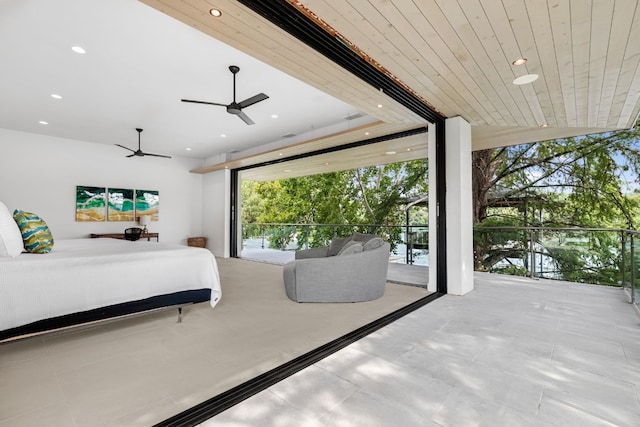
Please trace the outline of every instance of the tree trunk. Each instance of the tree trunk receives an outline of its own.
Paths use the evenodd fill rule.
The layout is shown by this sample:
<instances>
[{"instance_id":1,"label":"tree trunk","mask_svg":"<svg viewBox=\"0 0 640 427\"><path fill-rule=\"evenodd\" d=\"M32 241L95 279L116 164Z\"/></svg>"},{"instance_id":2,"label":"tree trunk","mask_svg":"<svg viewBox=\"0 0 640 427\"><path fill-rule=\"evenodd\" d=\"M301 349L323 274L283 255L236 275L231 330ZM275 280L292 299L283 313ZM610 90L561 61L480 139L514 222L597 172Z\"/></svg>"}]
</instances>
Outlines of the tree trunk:
<instances>
[{"instance_id":1,"label":"tree trunk","mask_svg":"<svg viewBox=\"0 0 640 427\"><path fill-rule=\"evenodd\" d=\"M485 149L487 150L475 151L472 154L472 187L473 209L473 224L475 225L486 219L489 205L489 192L493 185L493 180L497 169L503 156L493 149ZM474 239L474 269L477 271L484 271L483 261L485 257L485 245L482 244L482 239Z\"/></svg>"},{"instance_id":2,"label":"tree trunk","mask_svg":"<svg viewBox=\"0 0 640 427\"><path fill-rule=\"evenodd\" d=\"M502 159L501 155L496 155L496 150L492 149L485 149L487 150L475 151L472 154L472 186L473 208L474 215L472 223L477 224L483 221L487 216L487 212L489 205L489 191L492 187L495 173Z\"/></svg>"}]
</instances>

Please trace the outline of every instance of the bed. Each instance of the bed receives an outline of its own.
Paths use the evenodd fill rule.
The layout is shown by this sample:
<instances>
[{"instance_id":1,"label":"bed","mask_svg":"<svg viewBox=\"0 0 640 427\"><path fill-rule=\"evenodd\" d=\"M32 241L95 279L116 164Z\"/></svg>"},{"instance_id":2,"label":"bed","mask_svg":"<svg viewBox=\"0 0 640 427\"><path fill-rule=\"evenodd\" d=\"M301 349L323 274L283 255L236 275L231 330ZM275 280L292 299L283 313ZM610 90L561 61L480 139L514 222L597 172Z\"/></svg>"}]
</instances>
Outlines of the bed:
<instances>
[{"instance_id":1,"label":"bed","mask_svg":"<svg viewBox=\"0 0 640 427\"><path fill-rule=\"evenodd\" d=\"M208 249L143 241L132 241L113 239L71 239L67 240L56 240L53 249L47 254L24 253L14 257L0 257L0 341L27 335L164 307L180 306L207 301L213 309L221 297L220 279L215 258Z\"/></svg>"}]
</instances>

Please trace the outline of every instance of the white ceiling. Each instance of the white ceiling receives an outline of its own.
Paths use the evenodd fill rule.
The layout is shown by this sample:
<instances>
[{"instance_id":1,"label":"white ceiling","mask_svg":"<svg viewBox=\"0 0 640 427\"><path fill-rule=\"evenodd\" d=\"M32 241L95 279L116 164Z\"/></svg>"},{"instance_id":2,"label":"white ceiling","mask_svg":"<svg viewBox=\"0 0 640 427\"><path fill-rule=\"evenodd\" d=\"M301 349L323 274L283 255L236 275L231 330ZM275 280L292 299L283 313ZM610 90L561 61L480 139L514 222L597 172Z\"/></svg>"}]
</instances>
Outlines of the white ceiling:
<instances>
[{"instance_id":1,"label":"white ceiling","mask_svg":"<svg viewBox=\"0 0 640 427\"><path fill-rule=\"evenodd\" d=\"M234 0L140 0L156 10L134 0L70 0L51 2L44 0L0 0L0 54L7 58L0 72L0 126L32 132L45 132L36 121L49 119L46 133L83 140L134 145L136 127L144 127L143 149L185 155L184 148L192 145L194 155L210 156L235 150L245 151L209 161L198 172L268 160L365 138L362 125L371 134L424 127L426 121ZM637 0L347 0L286 0L292 5L323 22L345 40L446 117L461 115L472 124L474 150L630 127L640 111L640 9ZM231 98L231 75L226 68L233 63L242 67L238 77L238 99L265 91L271 98L244 111L257 123L251 127L217 107L179 103L180 97L222 102ZM541 76L532 84L515 86L512 80L530 72ZM71 45L86 43L87 53L81 57L69 51ZM345 121L344 116L359 111L367 115L361 122ZM207 12L213 5L223 11L223 17L215 20ZM529 61L519 68L510 63L522 55ZM47 97L55 90L65 97L60 103ZM305 135L287 140L281 136L290 132L300 134L307 130ZM275 121L269 117L273 112L281 117ZM223 140L218 135L223 132L230 136Z\"/></svg>"},{"instance_id":2,"label":"white ceiling","mask_svg":"<svg viewBox=\"0 0 640 427\"><path fill-rule=\"evenodd\" d=\"M144 128L141 138L143 151L180 156L204 158L236 150L254 149L269 142L279 146L297 139L282 137L287 134L320 136L327 125L332 133L374 120L369 117L348 121L344 117L358 113L357 109L135 0L0 0L0 127L15 130L97 143L122 145L136 149L138 135L134 128ZM270 98L243 110L256 124L248 127L240 118L228 114L223 107L182 103L181 98L227 103L233 99L233 78L228 65L240 66L237 76L237 102L264 91ZM85 48L86 54L75 54L70 48L77 45ZM50 94L61 94L62 100L53 99ZM130 153L115 146L124 156Z\"/></svg>"}]
</instances>

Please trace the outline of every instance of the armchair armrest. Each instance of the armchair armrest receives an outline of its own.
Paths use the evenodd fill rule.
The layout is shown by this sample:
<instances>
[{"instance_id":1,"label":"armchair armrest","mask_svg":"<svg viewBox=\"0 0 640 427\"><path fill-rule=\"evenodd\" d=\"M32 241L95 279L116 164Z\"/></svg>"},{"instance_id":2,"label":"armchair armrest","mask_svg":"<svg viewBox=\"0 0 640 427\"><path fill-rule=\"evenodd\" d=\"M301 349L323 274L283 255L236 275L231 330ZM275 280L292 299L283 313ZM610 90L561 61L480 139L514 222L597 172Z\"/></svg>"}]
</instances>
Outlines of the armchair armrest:
<instances>
[{"instance_id":1,"label":"armchair armrest","mask_svg":"<svg viewBox=\"0 0 640 427\"><path fill-rule=\"evenodd\" d=\"M295 252L295 259L319 258L326 257L328 252L329 246L324 246L320 247L312 248L308 249Z\"/></svg>"}]
</instances>

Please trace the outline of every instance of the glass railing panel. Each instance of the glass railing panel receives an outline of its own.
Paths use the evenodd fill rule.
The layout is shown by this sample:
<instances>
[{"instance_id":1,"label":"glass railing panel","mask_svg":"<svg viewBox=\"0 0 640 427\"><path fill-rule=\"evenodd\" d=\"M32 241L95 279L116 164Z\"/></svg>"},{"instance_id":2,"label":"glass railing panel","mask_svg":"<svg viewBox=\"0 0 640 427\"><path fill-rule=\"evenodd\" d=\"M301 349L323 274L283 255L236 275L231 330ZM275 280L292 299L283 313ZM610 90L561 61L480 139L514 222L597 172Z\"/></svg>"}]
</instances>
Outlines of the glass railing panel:
<instances>
[{"instance_id":1,"label":"glass railing panel","mask_svg":"<svg viewBox=\"0 0 640 427\"><path fill-rule=\"evenodd\" d=\"M498 273L603 285L624 286L635 301L640 300L640 250L636 250L637 242L640 238L640 232L614 229L519 227L474 227L474 253L476 270ZM256 249L291 251L329 245L333 236L346 237L356 232L380 235L391 244L390 262L420 265L428 265L429 247L428 226L348 224L242 224L243 250Z\"/></svg>"},{"instance_id":2,"label":"glass railing panel","mask_svg":"<svg viewBox=\"0 0 640 427\"><path fill-rule=\"evenodd\" d=\"M513 227L476 227L474 231L474 254L475 270L482 271L522 276L533 276L535 271L531 269L531 244L532 240L531 231L526 229Z\"/></svg>"},{"instance_id":3,"label":"glass railing panel","mask_svg":"<svg viewBox=\"0 0 640 427\"><path fill-rule=\"evenodd\" d=\"M536 229L535 233L534 248L534 265L536 277L569 281L573 282L617 286L621 284L622 277L620 268L622 255L620 233L614 230L594 230Z\"/></svg>"},{"instance_id":4,"label":"glass railing panel","mask_svg":"<svg viewBox=\"0 0 640 427\"><path fill-rule=\"evenodd\" d=\"M474 251L476 270L576 282L620 286L623 278L623 256L621 230L611 229L520 227L475 227L474 232Z\"/></svg>"},{"instance_id":5,"label":"glass railing panel","mask_svg":"<svg viewBox=\"0 0 640 427\"><path fill-rule=\"evenodd\" d=\"M629 233L627 245L628 249L629 279L628 278L629 286L629 290L632 301L637 304L640 302L640 248L638 244L640 241L640 234L633 232L634 233Z\"/></svg>"},{"instance_id":6,"label":"glass railing panel","mask_svg":"<svg viewBox=\"0 0 640 427\"><path fill-rule=\"evenodd\" d=\"M242 225L242 251L271 250L293 251L329 245L333 237L347 237L357 232L365 234L377 234L383 237L391 245L390 262L411 263L418 265L428 265L428 226L424 225L416 226L397 225L345 224L246 224Z\"/></svg>"}]
</instances>

